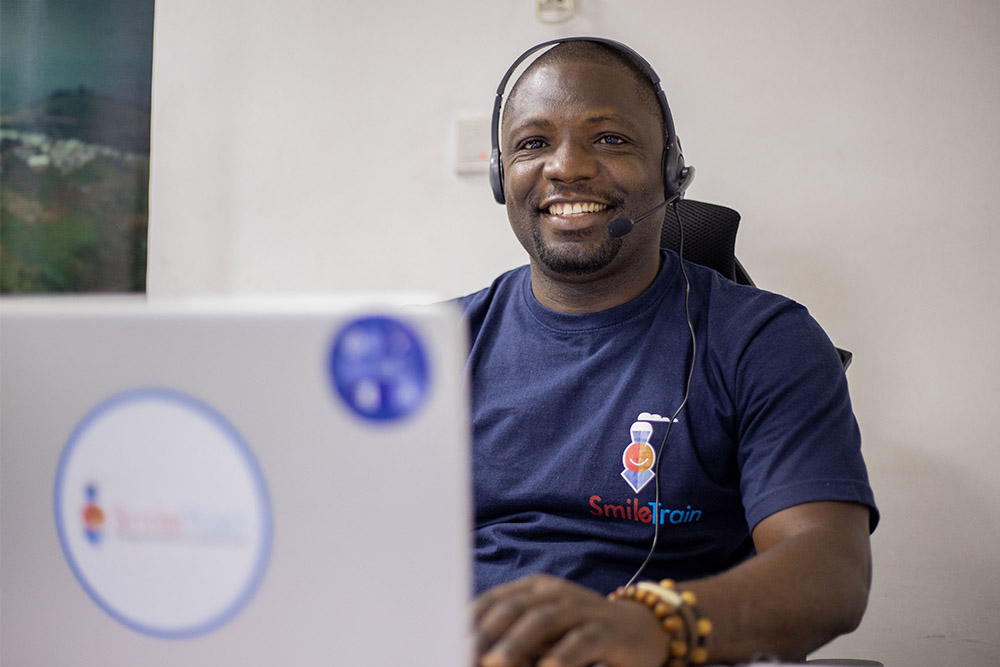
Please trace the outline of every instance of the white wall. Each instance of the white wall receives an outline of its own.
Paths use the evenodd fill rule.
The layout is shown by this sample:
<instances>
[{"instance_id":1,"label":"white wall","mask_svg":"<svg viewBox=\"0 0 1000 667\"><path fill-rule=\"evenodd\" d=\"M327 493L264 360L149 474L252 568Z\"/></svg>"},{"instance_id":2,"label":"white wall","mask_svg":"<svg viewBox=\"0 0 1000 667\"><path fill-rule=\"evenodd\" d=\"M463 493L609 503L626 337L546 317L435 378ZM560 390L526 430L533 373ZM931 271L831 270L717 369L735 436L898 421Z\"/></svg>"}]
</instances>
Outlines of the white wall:
<instances>
[{"instance_id":1,"label":"white wall","mask_svg":"<svg viewBox=\"0 0 1000 667\"><path fill-rule=\"evenodd\" d=\"M156 20L149 277L150 296L214 292L284 292L416 288L453 296L484 287L497 273L526 261L483 177L455 175L451 159L452 120L465 112L488 115L498 78L518 52L544 38L591 33L621 39L645 55L662 76L688 160L699 169L689 197L734 206L744 217L737 253L759 285L804 301L838 344L857 355L849 374L872 479L884 518L873 538L876 583L863 627L818 654L875 658L891 665L1000 665L1000 451L1000 352L998 195L1000 188L1000 5L993 0L765 1L578 0L578 17L557 27L536 22L532 0L439 0L408 3L158 0Z\"/></svg>"}]
</instances>

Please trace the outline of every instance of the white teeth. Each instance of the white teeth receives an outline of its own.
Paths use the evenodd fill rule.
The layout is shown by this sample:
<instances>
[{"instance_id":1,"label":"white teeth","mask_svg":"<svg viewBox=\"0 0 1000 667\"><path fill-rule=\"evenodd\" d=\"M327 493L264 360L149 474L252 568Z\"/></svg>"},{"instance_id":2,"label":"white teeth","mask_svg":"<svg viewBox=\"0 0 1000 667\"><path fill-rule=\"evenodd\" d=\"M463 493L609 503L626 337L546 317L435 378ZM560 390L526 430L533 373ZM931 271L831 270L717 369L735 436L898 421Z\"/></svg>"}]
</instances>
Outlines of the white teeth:
<instances>
[{"instance_id":1,"label":"white teeth","mask_svg":"<svg viewBox=\"0 0 1000 667\"><path fill-rule=\"evenodd\" d=\"M575 203L560 203L554 204L548 208L549 214L558 216L573 215L598 212L607 208L606 205L590 202L581 203L580 201Z\"/></svg>"}]
</instances>

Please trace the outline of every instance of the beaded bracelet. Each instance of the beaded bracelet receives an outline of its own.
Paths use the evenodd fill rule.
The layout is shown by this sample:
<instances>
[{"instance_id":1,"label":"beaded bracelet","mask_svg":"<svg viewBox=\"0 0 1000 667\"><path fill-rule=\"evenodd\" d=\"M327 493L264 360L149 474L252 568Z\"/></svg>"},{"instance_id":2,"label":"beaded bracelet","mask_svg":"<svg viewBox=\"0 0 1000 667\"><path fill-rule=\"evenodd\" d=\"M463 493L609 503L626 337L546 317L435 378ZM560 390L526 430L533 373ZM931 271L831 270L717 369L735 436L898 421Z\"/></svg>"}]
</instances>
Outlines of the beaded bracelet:
<instances>
[{"instance_id":1,"label":"beaded bracelet","mask_svg":"<svg viewBox=\"0 0 1000 667\"><path fill-rule=\"evenodd\" d=\"M708 619L702 617L697 610L697 599L691 591L677 592L673 580L665 579L658 584L651 582L641 582L637 584L619 588L607 597L612 600L629 599L643 604L651 610L660 622L669 639L668 659L665 663L666 667L686 667L690 665L700 665L707 662L708 656L705 644L713 626Z\"/></svg>"}]
</instances>

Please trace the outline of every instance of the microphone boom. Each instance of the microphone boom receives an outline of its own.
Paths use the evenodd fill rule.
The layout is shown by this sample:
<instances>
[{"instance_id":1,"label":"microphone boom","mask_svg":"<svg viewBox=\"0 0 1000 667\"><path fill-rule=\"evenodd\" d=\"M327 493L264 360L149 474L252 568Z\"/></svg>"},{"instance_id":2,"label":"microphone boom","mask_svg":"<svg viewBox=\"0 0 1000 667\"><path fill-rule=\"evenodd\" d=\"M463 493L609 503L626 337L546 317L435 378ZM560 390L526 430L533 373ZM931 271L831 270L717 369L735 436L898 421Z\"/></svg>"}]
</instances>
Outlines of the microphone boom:
<instances>
[{"instance_id":1,"label":"microphone boom","mask_svg":"<svg viewBox=\"0 0 1000 667\"><path fill-rule=\"evenodd\" d=\"M611 220L606 227L608 235L614 238L621 238L631 232L635 224L641 221L676 200L679 195L675 194L651 209L645 212L633 219L626 216L619 216Z\"/></svg>"}]
</instances>

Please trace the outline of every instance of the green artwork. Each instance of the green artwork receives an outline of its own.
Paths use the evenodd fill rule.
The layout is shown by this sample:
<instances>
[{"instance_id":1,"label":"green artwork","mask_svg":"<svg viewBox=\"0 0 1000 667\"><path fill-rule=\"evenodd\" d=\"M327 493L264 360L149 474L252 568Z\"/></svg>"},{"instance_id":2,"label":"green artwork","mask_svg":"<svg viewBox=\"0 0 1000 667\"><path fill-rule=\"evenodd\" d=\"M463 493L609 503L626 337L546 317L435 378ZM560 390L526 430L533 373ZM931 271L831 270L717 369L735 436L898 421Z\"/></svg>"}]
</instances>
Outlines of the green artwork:
<instances>
[{"instance_id":1,"label":"green artwork","mask_svg":"<svg viewBox=\"0 0 1000 667\"><path fill-rule=\"evenodd\" d=\"M153 0L97 0L89 3L70 0L4 0L0 5L0 293L144 291L146 278Z\"/></svg>"}]
</instances>

